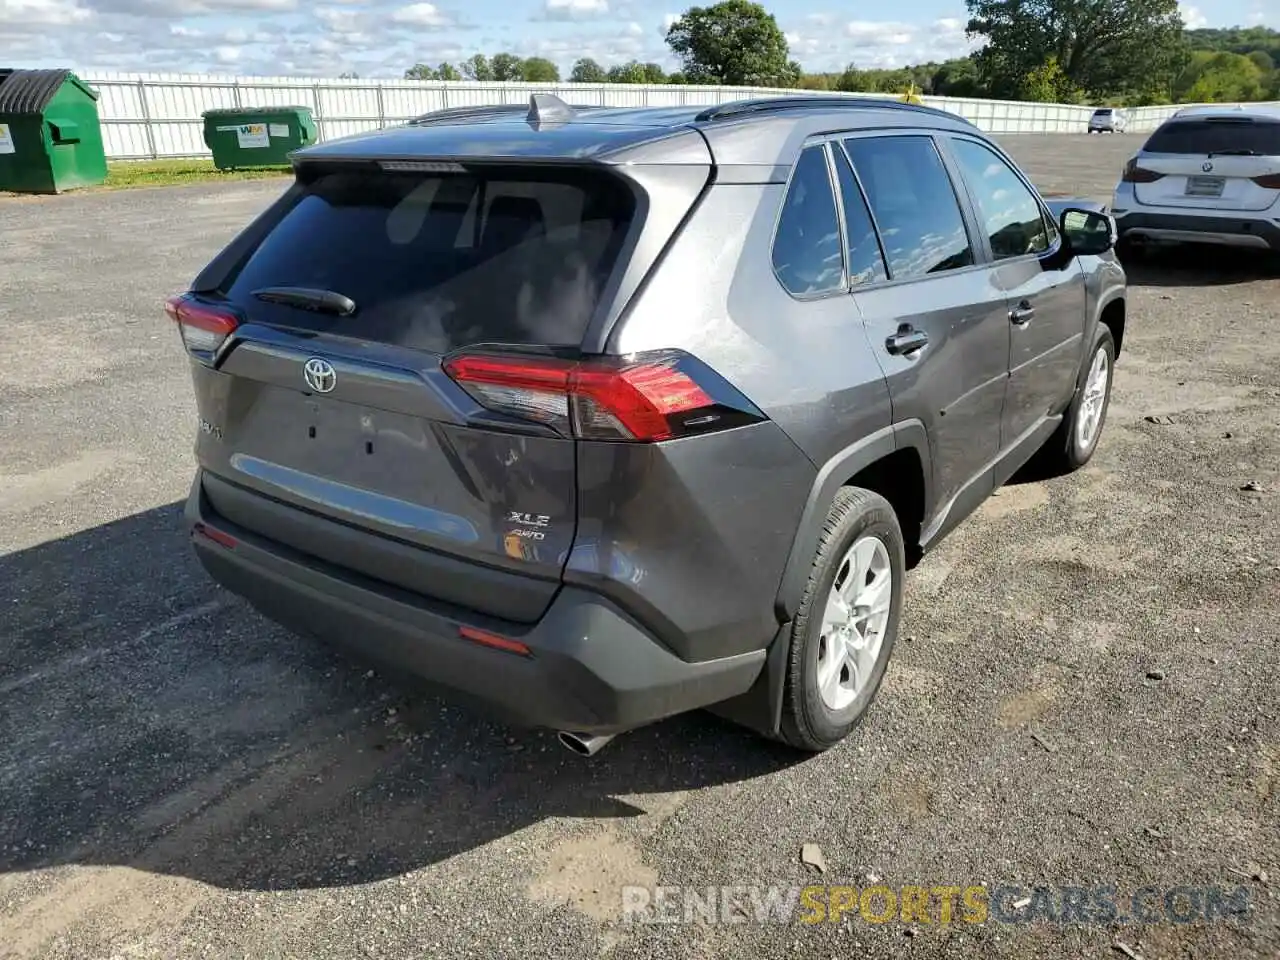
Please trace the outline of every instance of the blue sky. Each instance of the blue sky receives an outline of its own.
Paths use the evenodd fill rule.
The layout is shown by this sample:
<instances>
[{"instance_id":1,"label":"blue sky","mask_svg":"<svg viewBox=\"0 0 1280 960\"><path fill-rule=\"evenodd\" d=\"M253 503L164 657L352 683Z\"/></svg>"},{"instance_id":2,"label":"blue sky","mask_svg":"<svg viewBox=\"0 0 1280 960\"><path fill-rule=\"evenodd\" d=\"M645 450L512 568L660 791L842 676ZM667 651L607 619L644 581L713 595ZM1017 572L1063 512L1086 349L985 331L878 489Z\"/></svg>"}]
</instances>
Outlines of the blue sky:
<instances>
[{"instance_id":1,"label":"blue sky","mask_svg":"<svg viewBox=\"0 0 1280 960\"><path fill-rule=\"evenodd\" d=\"M364 77L397 76L416 61L460 60L476 52L548 56L566 72L576 58L588 55L607 65L631 59L652 60L674 67L663 40L666 26L689 2L653 5L629 0L0 0L0 65L33 66L65 65L79 69L324 76L352 70ZM846 5L822 0L772 0L766 3L788 36L793 55L810 71L837 69L852 61L862 67L897 66L961 55L973 48L964 35L964 0L920 0L902 4L860 3ZM1194 0L1182 6L1189 26L1280 25L1280 0Z\"/></svg>"}]
</instances>

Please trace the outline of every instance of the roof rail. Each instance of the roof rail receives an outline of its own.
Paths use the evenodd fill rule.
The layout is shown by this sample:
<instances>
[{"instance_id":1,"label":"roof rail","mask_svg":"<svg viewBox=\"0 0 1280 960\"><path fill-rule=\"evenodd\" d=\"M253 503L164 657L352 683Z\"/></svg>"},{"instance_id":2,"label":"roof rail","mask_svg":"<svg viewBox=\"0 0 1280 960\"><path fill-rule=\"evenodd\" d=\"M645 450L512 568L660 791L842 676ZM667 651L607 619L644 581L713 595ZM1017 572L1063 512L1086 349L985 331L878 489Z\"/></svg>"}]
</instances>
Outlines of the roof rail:
<instances>
[{"instance_id":1,"label":"roof rail","mask_svg":"<svg viewBox=\"0 0 1280 960\"><path fill-rule=\"evenodd\" d=\"M423 114L407 122L411 125L427 125L462 120L477 120L513 116L523 114L530 124L545 124L570 121L580 112L601 109L590 104L569 104L552 94L532 94L528 102L478 105L447 108Z\"/></svg>"},{"instance_id":2,"label":"roof rail","mask_svg":"<svg viewBox=\"0 0 1280 960\"><path fill-rule=\"evenodd\" d=\"M527 104L490 104L447 108L423 114L408 121L410 125L426 125L434 123L443 123L455 120L485 118L485 117L524 113L529 109Z\"/></svg>"},{"instance_id":3,"label":"roof rail","mask_svg":"<svg viewBox=\"0 0 1280 960\"><path fill-rule=\"evenodd\" d=\"M729 102L710 107L696 115L695 120L703 122L715 121L752 114L801 109L891 109L923 113L934 116L943 116L973 126L972 122L957 114L932 107L879 97L843 97L835 95L801 95L795 96L754 98Z\"/></svg>"}]
</instances>

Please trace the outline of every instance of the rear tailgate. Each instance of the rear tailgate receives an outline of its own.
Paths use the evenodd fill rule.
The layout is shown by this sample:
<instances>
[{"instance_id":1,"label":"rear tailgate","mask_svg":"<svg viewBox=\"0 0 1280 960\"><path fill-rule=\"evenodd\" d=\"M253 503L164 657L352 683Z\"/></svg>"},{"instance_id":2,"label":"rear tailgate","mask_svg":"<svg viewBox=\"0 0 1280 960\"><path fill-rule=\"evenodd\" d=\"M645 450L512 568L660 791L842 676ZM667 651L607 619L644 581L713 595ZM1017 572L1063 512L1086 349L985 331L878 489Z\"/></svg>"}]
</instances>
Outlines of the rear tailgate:
<instances>
[{"instance_id":1,"label":"rear tailgate","mask_svg":"<svg viewBox=\"0 0 1280 960\"><path fill-rule=\"evenodd\" d=\"M1135 183L1135 197L1140 204L1219 210L1258 211L1269 209L1278 197L1276 178L1280 173L1280 122L1249 117L1235 118L1189 118L1166 123L1146 142L1137 164L1152 175Z\"/></svg>"},{"instance_id":2,"label":"rear tailgate","mask_svg":"<svg viewBox=\"0 0 1280 960\"><path fill-rule=\"evenodd\" d=\"M511 169L388 172L368 163L306 171L297 199L217 289L200 292L200 300L237 314L235 338L213 367L195 363L197 396L204 425L197 448L201 466L218 477L314 515L311 525L274 516L215 480L207 490L213 507L232 521L323 559L488 614L525 622L537 620L554 595L576 529L575 443L540 425L486 411L441 371L442 356L470 344L496 342L539 351L578 348L632 225L636 198L625 181L600 169ZM505 584L474 570L475 564L520 577ZM315 292L349 298L354 310L333 308Z\"/></svg>"}]
</instances>

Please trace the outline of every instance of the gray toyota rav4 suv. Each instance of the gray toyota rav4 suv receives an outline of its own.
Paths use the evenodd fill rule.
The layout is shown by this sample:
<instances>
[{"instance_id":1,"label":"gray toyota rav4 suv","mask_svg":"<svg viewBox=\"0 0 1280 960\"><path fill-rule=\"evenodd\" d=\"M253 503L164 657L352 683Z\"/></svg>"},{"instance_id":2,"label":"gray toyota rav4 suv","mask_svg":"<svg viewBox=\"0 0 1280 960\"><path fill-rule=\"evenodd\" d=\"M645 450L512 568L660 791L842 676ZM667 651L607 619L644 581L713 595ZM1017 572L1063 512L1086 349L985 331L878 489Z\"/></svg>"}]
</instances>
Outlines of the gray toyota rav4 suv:
<instances>
[{"instance_id":1,"label":"gray toyota rav4 suv","mask_svg":"<svg viewBox=\"0 0 1280 960\"><path fill-rule=\"evenodd\" d=\"M958 116L897 102L806 97L745 101L707 108L616 109L576 107L540 94L528 104L435 112L404 126L321 144L295 154L296 181L167 305L191 360L199 416L198 469L187 510L198 559L216 580L289 628L340 643L452 689L520 722L556 729L567 746L590 755L617 732L703 706L805 750L823 750L846 736L877 692L899 630L905 570L1036 453L1065 470L1083 465L1098 444L1125 322L1125 277L1113 253L1115 225L1098 204L1043 200L1002 149Z\"/></svg>"}]
</instances>

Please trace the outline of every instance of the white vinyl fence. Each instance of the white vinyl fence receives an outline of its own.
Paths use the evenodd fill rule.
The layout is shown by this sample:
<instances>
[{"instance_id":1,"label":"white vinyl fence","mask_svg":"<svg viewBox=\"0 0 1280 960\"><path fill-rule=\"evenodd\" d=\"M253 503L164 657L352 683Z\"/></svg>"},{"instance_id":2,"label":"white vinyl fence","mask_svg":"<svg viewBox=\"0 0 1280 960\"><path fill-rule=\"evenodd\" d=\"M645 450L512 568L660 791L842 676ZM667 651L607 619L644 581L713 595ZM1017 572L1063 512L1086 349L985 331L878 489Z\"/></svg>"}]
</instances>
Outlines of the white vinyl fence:
<instances>
[{"instance_id":1,"label":"white vinyl fence","mask_svg":"<svg viewBox=\"0 0 1280 960\"><path fill-rule=\"evenodd\" d=\"M675 106L708 105L755 96L795 94L800 91L734 87L600 84L548 84L319 79L90 72L80 76L101 94L99 105L108 157L122 159L199 156L210 153L203 140L202 112L212 108L276 106L310 106L323 141L408 121L426 112L445 108L501 102L525 102L533 92L554 93L571 103L613 106ZM924 103L961 115L991 133L1084 133L1092 108L1085 106L923 96ZM1137 132L1151 130L1176 107L1131 109L1129 130ZM838 94L857 97L877 96L869 94Z\"/></svg>"}]
</instances>

